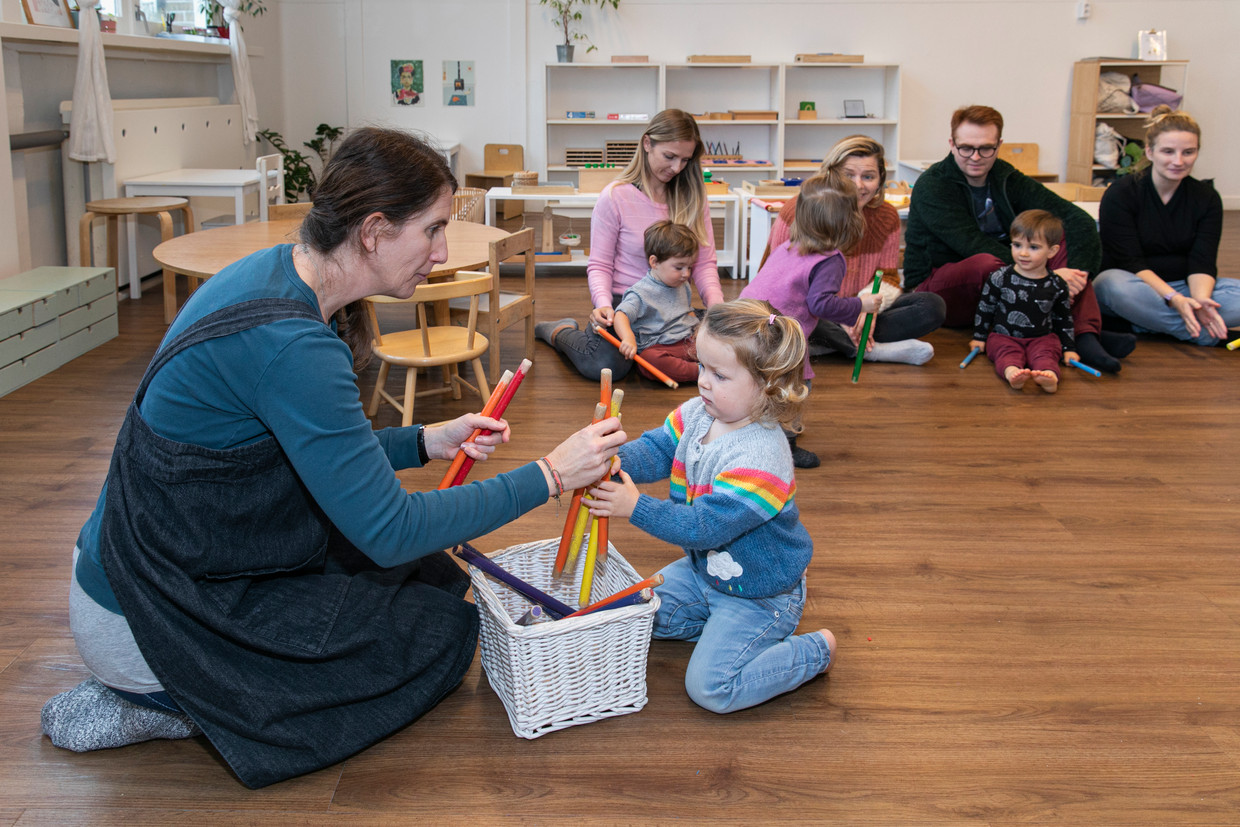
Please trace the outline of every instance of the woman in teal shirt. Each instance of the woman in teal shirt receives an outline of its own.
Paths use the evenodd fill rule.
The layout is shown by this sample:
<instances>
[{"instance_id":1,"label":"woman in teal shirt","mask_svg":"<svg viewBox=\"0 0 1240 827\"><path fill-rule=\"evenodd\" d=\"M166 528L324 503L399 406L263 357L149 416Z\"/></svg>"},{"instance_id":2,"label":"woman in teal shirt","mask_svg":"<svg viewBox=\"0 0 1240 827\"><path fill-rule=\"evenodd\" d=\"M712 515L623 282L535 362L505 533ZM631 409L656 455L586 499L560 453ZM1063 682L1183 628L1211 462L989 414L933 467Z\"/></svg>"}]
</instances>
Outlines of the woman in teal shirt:
<instances>
[{"instance_id":1,"label":"woman in teal shirt","mask_svg":"<svg viewBox=\"0 0 1240 827\"><path fill-rule=\"evenodd\" d=\"M462 599L469 581L442 549L498 528L556 494L597 480L625 438L616 418L582 429L545 457L490 480L440 491L405 493L394 470L450 458L477 426L495 431L464 450L481 460L510 435L506 423L470 414L439 426L373 430L362 409L353 371L371 345L363 299L373 294L407 298L447 252L444 237L455 182L437 150L403 132L369 128L350 134L329 164L300 232L302 243L261 251L225 268L195 293L171 326L129 409L98 504L77 540L70 609L74 637L93 678L49 701L43 712L44 729L56 745L79 751L204 732L244 783L254 788L340 761L414 720L456 686L474 657L477 611Z\"/></svg>"}]
</instances>

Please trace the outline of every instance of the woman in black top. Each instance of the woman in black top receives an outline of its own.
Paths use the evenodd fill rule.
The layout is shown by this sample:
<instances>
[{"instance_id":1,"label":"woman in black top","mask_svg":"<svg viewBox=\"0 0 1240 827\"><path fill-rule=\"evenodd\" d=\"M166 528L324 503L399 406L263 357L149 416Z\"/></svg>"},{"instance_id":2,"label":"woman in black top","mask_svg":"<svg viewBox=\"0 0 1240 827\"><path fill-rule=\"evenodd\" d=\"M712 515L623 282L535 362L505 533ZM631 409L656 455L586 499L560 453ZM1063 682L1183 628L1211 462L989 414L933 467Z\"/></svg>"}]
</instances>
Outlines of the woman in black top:
<instances>
[{"instance_id":1,"label":"woman in black top","mask_svg":"<svg viewBox=\"0 0 1240 827\"><path fill-rule=\"evenodd\" d=\"M1154 110L1147 125L1145 154L1149 164L1136 174L1121 178L1107 189L1100 206L1100 230L1103 249L1102 271L1093 283L1103 312L1129 320L1137 332L1157 332L1209 347L1231 338L1228 328L1240 328L1240 281L1217 277L1217 254L1223 215L1221 199L1210 180L1201 181L1190 176L1199 150L1200 128L1190 116L1161 105Z\"/></svg>"}]
</instances>

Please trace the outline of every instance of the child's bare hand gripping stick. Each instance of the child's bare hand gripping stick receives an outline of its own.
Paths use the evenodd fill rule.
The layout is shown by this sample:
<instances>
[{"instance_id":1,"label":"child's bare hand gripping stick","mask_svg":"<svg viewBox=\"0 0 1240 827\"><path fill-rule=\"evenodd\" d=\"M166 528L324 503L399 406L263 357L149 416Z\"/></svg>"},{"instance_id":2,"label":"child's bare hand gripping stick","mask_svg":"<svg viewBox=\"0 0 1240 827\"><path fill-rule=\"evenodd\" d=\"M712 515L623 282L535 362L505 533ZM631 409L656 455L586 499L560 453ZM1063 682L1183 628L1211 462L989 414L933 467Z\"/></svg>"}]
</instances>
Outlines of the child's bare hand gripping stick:
<instances>
[{"instance_id":1,"label":"child's bare hand gripping stick","mask_svg":"<svg viewBox=\"0 0 1240 827\"><path fill-rule=\"evenodd\" d=\"M601 482L589 491L594 499L587 501L591 516L628 518L633 512L640 495L639 491L626 471L619 470L618 479L614 478Z\"/></svg>"}]
</instances>

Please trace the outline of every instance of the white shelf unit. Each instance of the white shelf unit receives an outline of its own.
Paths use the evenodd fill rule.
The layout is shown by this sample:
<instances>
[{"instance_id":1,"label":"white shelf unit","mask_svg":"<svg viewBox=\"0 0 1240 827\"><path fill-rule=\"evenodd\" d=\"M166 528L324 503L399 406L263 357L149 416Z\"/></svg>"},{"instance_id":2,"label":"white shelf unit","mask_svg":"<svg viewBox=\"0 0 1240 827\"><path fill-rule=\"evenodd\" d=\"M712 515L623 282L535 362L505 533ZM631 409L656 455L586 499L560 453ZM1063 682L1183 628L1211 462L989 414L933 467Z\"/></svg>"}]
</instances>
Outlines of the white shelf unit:
<instances>
[{"instance_id":1,"label":"white shelf unit","mask_svg":"<svg viewBox=\"0 0 1240 827\"><path fill-rule=\"evenodd\" d=\"M665 69L665 106L697 114L727 112L731 110L764 110L778 113L782 78L781 66L774 64L668 64ZM742 181L773 177L778 173L780 150L780 123L777 115L773 120L719 120L699 119L698 125L709 154L714 145L721 145L725 151L717 154L731 154L737 147L746 160L771 161L772 167L738 167L704 164L712 173L713 180L723 180L737 188Z\"/></svg>"},{"instance_id":2,"label":"white shelf unit","mask_svg":"<svg viewBox=\"0 0 1240 827\"><path fill-rule=\"evenodd\" d=\"M729 63L725 64L546 64L544 180L576 183L575 167L566 165L567 148L602 148L608 140L637 140L649 123L607 120L608 113L639 113L651 116L668 106L699 114L737 110L764 110L777 112L776 120L698 120L704 142L735 148L738 143L745 159L770 161L772 166L752 167L708 166L714 178L738 187L743 180L784 177L804 177L814 172L826 151L844 136L862 133L882 143L891 167L899 157L900 67L894 64L762 64ZM869 118L843 118L844 100L862 100ZM799 120L800 101L814 101L818 119ZM594 120L566 119L567 111L594 111Z\"/></svg>"},{"instance_id":3,"label":"white shelf unit","mask_svg":"<svg viewBox=\"0 0 1240 827\"><path fill-rule=\"evenodd\" d=\"M576 168L566 165L566 150L577 148L604 148L607 141L637 141L649 124L649 119L663 108L663 88L662 67L657 64L556 64L546 65L546 135L544 180L576 184ZM638 121L608 120L607 114L645 114L647 119ZM592 112L597 116L592 119L566 118L567 112Z\"/></svg>"},{"instance_id":4,"label":"white shelf unit","mask_svg":"<svg viewBox=\"0 0 1240 827\"><path fill-rule=\"evenodd\" d=\"M785 176L803 176L816 172L826 151L841 139L851 135L862 134L879 142L884 148L889 167L894 167L899 156L900 66L892 64L801 63L784 66L784 87L781 117L784 122L782 168ZM865 113L874 117L844 118L844 100L863 101ZM812 120L799 120L799 109L801 101L813 101L818 118Z\"/></svg>"}]
</instances>

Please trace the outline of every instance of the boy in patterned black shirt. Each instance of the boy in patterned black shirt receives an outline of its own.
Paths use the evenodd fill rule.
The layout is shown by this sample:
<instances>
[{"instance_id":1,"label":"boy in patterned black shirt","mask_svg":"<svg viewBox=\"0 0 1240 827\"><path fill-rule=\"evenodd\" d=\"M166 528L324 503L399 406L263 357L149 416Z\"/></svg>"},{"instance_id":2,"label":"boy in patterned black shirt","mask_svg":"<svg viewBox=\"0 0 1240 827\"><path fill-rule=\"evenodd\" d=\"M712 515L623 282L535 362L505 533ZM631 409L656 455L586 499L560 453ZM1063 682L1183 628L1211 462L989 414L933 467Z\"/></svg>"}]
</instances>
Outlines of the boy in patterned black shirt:
<instances>
[{"instance_id":1,"label":"boy in patterned black shirt","mask_svg":"<svg viewBox=\"0 0 1240 827\"><path fill-rule=\"evenodd\" d=\"M1028 210L1016 216L1009 233L1014 263L993 272L985 280L975 318L972 346L981 349L994 362L996 371L1014 389L1021 389L1031 379L1045 392L1054 393L1058 386L1060 361L1079 360L1075 346L1069 288L1063 280L1048 269L1047 263L1059 250L1064 234L1062 221L1045 210Z\"/></svg>"}]
</instances>

